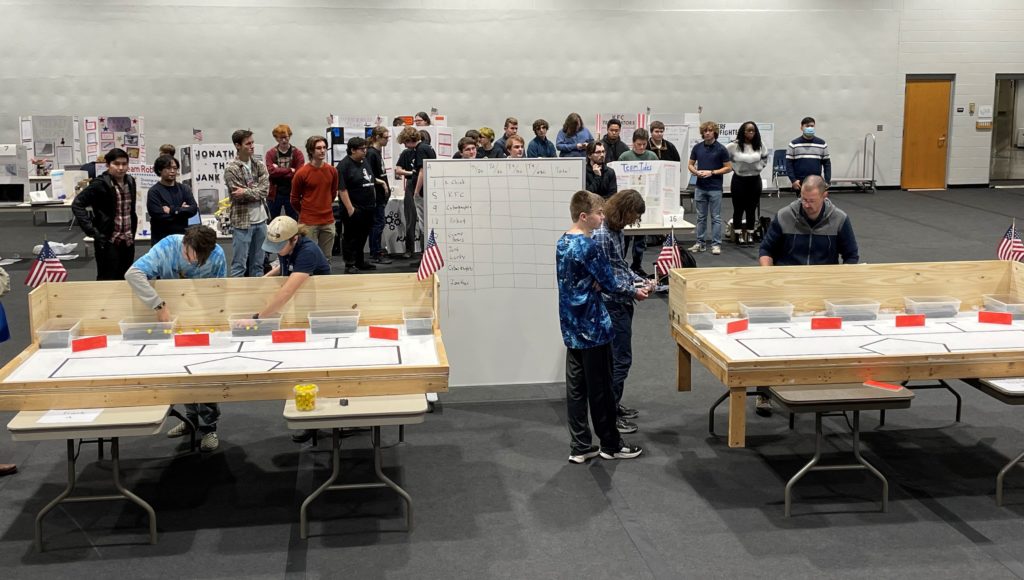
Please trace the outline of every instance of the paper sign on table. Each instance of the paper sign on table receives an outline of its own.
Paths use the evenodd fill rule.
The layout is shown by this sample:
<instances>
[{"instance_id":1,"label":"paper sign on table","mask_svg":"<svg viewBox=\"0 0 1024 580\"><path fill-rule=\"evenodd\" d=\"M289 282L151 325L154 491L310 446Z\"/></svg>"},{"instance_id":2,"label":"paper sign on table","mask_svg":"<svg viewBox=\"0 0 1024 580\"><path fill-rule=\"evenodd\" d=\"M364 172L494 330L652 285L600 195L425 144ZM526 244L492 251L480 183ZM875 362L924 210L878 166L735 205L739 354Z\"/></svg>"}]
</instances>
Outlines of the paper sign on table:
<instances>
[{"instance_id":1,"label":"paper sign on table","mask_svg":"<svg viewBox=\"0 0 1024 580\"><path fill-rule=\"evenodd\" d=\"M749 319L741 319L731 322L727 323L726 328L728 334L747 330L749 327Z\"/></svg>"},{"instance_id":2,"label":"paper sign on table","mask_svg":"<svg viewBox=\"0 0 1024 580\"><path fill-rule=\"evenodd\" d=\"M392 328L376 326L369 326L369 337L372 338L394 340L398 340L398 328Z\"/></svg>"},{"instance_id":3,"label":"paper sign on table","mask_svg":"<svg viewBox=\"0 0 1024 580\"><path fill-rule=\"evenodd\" d=\"M297 343L306 342L306 334L305 330L276 330L272 332L272 343Z\"/></svg>"},{"instance_id":4,"label":"paper sign on table","mask_svg":"<svg viewBox=\"0 0 1024 580\"><path fill-rule=\"evenodd\" d=\"M68 409L66 410L50 410L37 420L37 423L44 424L83 423L89 423L94 421L104 409Z\"/></svg>"},{"instance_id":5,"label":"paper sign on table","mask_svg":"<svg viewBox=\"0 0 1024 580\"><path fill-rule=\"evenodd\" d=\"M980 311L978 313L978 323L985 323L1011 325L1013 320L1013 315L1009 312L1002 312Z\"/></svg>"},{"instance_id":6,"label":"paper sign on table","mask_svg":"<svg viewBox=\"0 0 1024 580\"><path fill-rule=\"evenodd\" d=\"M88 337L73 340L71 345L73 353L74 352L103 348L108 346L106 335L102 335L98 336Z\"/></svg>"},{"instance_id":7,"label":"paper sign on table","mask_svg":"<svg viewBox=\"0 0 1024 580\"><path fill-rule=\"evenodd\" d=\"M210 346L210 337L208 333L203 333L201 334L185 334L175 335L174 339L176 347L199 346Z\"/></svg>"},{"instance_id":8,"label":"paper sign on table","mask_svg":"<svg viewBox=\"0 0 1024 580\"><path fill-rule=\"evenodd\" d=\"M922 313L917 315L897 315L895 319L896 327L903 327L924 326L926 317Z\"/></svg>"},{"instance_id":9,"label":"paper sign on table","mask_svg":"<svg viewBox=\"0 0 1024 580\"><path fill-rule=\"evenodd\" d=\"M873 380L869 380L862 383L866 386L874 387L892 391L897 391L903 388L902 386Z\"/></svg>"},{"instance_id":10,"label":"paper sign on table","mask_svg":"<svg viewBox=\"0 0 1024 580\"><path fill-rule=\"evenodd\" d=\"M841 329L842 325L842 317L815 317L811 319L811 330L836 329Z\"/></svg>"}]
</instances>

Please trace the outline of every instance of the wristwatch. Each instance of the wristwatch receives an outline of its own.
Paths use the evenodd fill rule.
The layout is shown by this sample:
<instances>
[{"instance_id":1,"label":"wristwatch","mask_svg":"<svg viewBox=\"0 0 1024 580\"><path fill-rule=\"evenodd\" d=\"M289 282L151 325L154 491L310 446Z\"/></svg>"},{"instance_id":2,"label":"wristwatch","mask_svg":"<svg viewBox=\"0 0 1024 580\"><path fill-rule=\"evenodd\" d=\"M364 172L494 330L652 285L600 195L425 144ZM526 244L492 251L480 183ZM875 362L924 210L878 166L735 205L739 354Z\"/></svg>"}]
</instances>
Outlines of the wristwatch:
<instances>
[{"instance_id":1,"label":"wristwatch","mask_svg":"<svg viewBox=\"0 0 1024 580\"><path fill-rule=\"evenodd\" d=\"M162 310L166 306L166 302L161 302L160 304L155 307L154 306L154 310L158 311Z\"/></svg>"}]
</instances>

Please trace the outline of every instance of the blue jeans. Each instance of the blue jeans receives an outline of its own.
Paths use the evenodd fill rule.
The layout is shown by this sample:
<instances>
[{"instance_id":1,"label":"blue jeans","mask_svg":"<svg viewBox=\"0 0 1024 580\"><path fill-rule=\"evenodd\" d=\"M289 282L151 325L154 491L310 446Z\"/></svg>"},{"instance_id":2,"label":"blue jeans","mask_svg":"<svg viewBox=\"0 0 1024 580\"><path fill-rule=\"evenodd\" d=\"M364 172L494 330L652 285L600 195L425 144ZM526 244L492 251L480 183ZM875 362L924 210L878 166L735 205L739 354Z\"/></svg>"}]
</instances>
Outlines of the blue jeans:
<instances>
[{"instance_id":1,"label":"blue jeans","mask_svg":"<svg viewBox=\"0 0 1024 580\"><path fill-rule=\"evenodd\" d=\"M266 223L250 224L249 228L232 228L232 249L233 253L230 271L230 277L261 277L263 273L263 265L265 253L262 249L262 245L266 237L267 227Z\"/></svg>"},{"instance_id":2,"label":"blue jeans","mask_svg":"<svg viewBox=\"0 0 1024 580\"><path fill-rule=\"evenodd\" d=\"M290 197L287 193L283 195L279 193L274 199L269 202L269 218L270 220L281 215L281 210L284 209L284 214L298 221L298 214L291 205L290 201Z\"/></svg>"},{"instance_id":3,"label":"blue jeans","mask_svg":"<svg viewBox=\"0 0 1024 580\"><path fill-rule=\"evenodd\" d=\"M611 343L612 357L612 379L611 383L613 398L616 406L620 403L624 389L624 382L628 376L632 361L631 345L632 323L634 312L634 304L609 301L604 302L611 319L614 336Z\"/></svg>"},{"instance_id":4,"label":"blue jeans","mask_svg":"<svg viewBox=\"0 0 1024 580\"><path fill-rule=\"evenodd\" d=\"M384 205L379 203L375 206L374 221L371 230L369 242L370 248L370 253L371 257L376 257L381 253L382 249L381 239L386 221L386 201Z\"/></svg>"},{"instance_id":5,"label":"blue jeans","mask_svg":"<svg viewBox=\"0 0 1024 580\"><path fill-rule=\"evenodd\" d=\"M723 192L719 190L704 190L697 187L694 197L697 215L697 223L696 234L698 244L705 245L705 237L709 215L712 223L711 233L712 239L710 244L714 246L721 245L722 239L721 205Z\"/></svg>"}]
</instances>

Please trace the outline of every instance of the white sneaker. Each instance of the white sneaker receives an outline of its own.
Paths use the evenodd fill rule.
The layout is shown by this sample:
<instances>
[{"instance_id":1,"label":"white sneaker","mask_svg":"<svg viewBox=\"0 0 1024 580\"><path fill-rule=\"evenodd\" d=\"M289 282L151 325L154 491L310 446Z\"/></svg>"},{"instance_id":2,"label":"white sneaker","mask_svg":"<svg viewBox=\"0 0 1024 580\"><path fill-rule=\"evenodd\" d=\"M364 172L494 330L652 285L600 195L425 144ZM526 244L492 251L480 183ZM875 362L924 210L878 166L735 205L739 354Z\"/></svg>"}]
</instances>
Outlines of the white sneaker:
<instances>
[{"instance_id":1,"label":"white sneaker","mask_svg":"<svg viewBox=\"0 0 1024 580\"><path fill-rule=\"evenodd\" d=\"M703 252L707 249L704 245L699 242L698 242L691 246L688 250L688 251L693 252Z\"/></svg>"},{"instance_id":2,"label":"white sneaker","mask_svg":"<svg viewBox=\"0 0 1024 580\"><path fill-rule=\"evenodd\" d=\"M721 253L721 247L718 245L713 245L711 250L711 254L716 255L720 255Z\"/></svg>"},{"instance_id":3,"label":"white sneaker","mask_svg":"<svg viewBox=\"0 0 1024 580\"><path fill-rule=\"evenodd\" d=\"M215 450L219 447L219 440L216 432L211 432L204 435L201 440L200 449L203 452L211 452Z\"/></svg>"},{"instance_id":4,"label":"white sneaker","mask_svg":"<svg viewBox=\"0 0 1024 580\"><path fill-rule=\"evenodd\" d=\"M181 437L187 434L190 430L189 425L183 421L171 429L166 433L166 437L171 438L176 438Z\"/></svg>"}]
</instances>

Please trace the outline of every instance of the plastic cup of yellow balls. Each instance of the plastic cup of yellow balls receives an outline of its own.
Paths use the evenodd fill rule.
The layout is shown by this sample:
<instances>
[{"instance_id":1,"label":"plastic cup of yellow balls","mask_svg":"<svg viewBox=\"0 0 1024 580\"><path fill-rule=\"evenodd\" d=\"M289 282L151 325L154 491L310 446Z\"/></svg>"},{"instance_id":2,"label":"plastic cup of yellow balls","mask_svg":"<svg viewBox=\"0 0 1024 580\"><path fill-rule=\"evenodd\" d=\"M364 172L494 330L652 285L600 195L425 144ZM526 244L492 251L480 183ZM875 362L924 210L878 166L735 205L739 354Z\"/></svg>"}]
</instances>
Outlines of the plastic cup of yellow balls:
<instances>
[{"instance_id":1,"label":"plastic cup of yellow balls","mask_svg":"<svg viewBox=\"0 0 1024 580\"><path fill-rule=\"evenodd\" d=\"M311 411L315 410L318 391L317 385L313 384L300 384L294 386L293 390L295 395L295 406L298 411Z\"/></svg>"}]
</instances>

